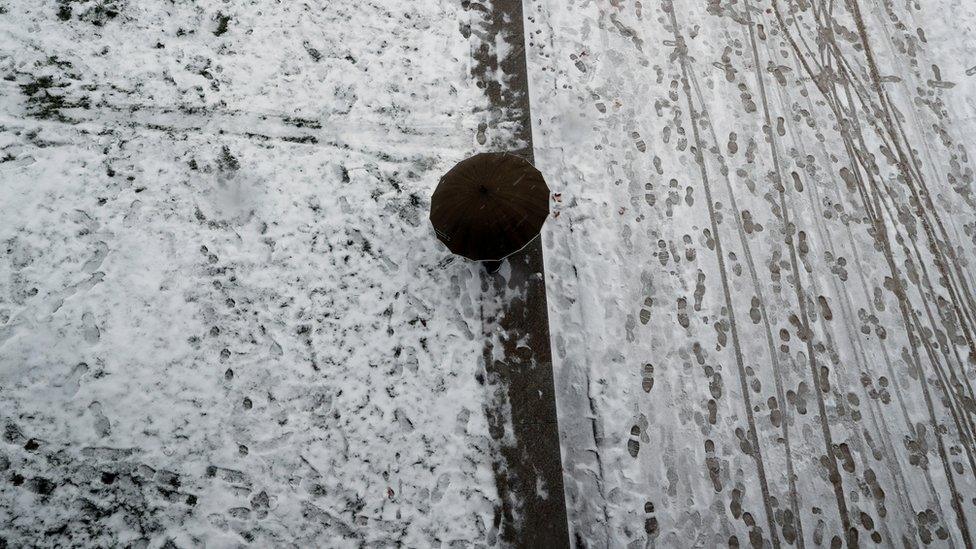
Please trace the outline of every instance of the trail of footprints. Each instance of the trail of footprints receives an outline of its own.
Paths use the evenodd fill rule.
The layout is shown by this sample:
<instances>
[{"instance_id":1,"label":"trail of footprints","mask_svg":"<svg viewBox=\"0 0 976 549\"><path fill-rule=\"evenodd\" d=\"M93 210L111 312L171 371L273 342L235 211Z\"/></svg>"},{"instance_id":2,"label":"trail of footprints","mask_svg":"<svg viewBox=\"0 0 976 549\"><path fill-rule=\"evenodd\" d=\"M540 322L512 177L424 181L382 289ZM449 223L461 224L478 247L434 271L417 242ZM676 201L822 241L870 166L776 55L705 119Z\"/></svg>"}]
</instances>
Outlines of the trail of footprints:
<instances>
[{"instance_id":1,"label":"trail of footprints","mask_svg":"<svg viewBox=\"0 0 976 549\"><path fill-rule=\"evenodd\" d=\"M712 203L722 235L712 235L707 228L674 240L649 231L648 262L668 274L687 278L691 288L665 298L643 277L636 308L640 324L662 332L699 337L699 312L705 324L714 326L714 349L721 350L731 346L731 326L725 310L713 311L713 267L698 262L698 249L715 251L717 237L725 242L724 259L734 294L745 293L744 301L735 301L739 330L765 346L764 328L771 332L770 352L779 354L784 382L781 393L770 394L773 379L762 356L746 356L746 387L754 396L752 412L778 436L784 427L801 440L803 451L809 451L810 430L819 420L818 400L826 400L827 412L866 427L873 402L886 414L895 400L897 389L887 375L859 373L863 394L843 384L861 364L831 346L842 346L846 329L864 336L867 341L887 342L892 336L887 315L896 286L890 278L875 283L874 267L868 266L867 281L855 263L864 252L861 241L844 243L845 229L863 230L869 223L844 191L855 192L860 183L846 166L836 166L836 178L826 172L823 159L793 136L808 131L813 143L820 143L834 163L841 152L825 148L831 144L817 109L828 105L817 97L806 101L816 87L792 88L803 84L789 61L781 29L754 24L759 40L759 59L767 55L765 43L782 46L783 61L775 57L759 68L766 75L768 100L773 106L770 122L753 136L742 131L742 125L715 138L714 149L693 154L715 154L720 169L708 165L714 191L723 176L734 176L734 188L739 200L737 213L717 198ZM882 537L881 523L888 511L883 483L892 482L889 472L882 481L872 468L863 469L860 443L866 444L876 462L884 461L876 433L852 434L839 427L841 420L832 416L835 444L816 460L824 468L828 457L835 459L850 492L850 518L856 529L862 543L895 543ZM780 499L774 516L778 532L767 532L761 510L746 510L746 493L755 489L738 482L731 486L724 468L733 463L720 450L724 440L705 440L705 464L714 492L731 495L728 504L732 516L747 525L748 539L731 536L729 546L766 546L771 534L791 545L798 542L800 517ZM667 96L654 100L654 110L661 119L674 116L658 131L617 128L628 154L653 154L653 172L665 175L657 145L680 153L697 146L686 127L687 113L674 106L682 102L683 81L673 78ZM660 184L633 185L631 202L638 210L637 222L656 219L663 224L675 223L683 216L695 215L697 180L688 185L664 176ZM747 42L736 39L717 52L721 58L713 63L720 78L731 84L740 109L752 120L763 117L763 105L750 68L743 68L743 57L752 62ZM741 413L721 419L729 407L720 403L727 394L720 367L698 359L708 389L699 423L706 437L721 420L742 422ZM851 541L836 533L836 512L811 504L808 496L801 509L806 540L835 548ZM921 469L936 466L933 436L940 436L919 420L898 443L905 447L909 463ZM944 516L922 508L913 519L924 545L948 539L953 510L946 507ZM646 421L633 424L624 440L628 455L637 460L648 441ZM910 284L924 286L924 266L908 253L897 258ZM591 92L598 112L606 116L632 98ZM636 369L642 393L650 399L655 385L655 366L646 362ZM746 429L738 425L731 431L740 451L750 456L758 452ZM751 9L736 2L710 1L708 9L744 19L736 10ZM761 298L742 281L748 278L747 261L754 261L765 297ZM952 344L939 328L922 327L924 338L942 338L931 347L945 353ZM653 538L659 526L653 503L644 503L645 533ZM897 221L907 224L906 234L918 239L916 222L896 204ZM949 90L955 84L944 80L938 66L933 66L928 86ZM737 216L744 241L754 244L752 260L743 254L732 222ZM784 167L782 174L772 173L769 142L775 141ZM845 292L856 296L860 282L870 284L867 306L859 307ZM907 375L923 383L904 347L894 352L901 355ZM801 285L808 318L802 320L793 287ZM860 502L849 482L865 486L872 503ZM976 408L958 381L960 409ZM971 475L959 457L950 462L956 475ZM847 35L847 41L859 45L860 37L840 24L836 32ZM807 342L815 355L812 376L806 373ZM706 136L710 122L704 106L699 127ZM976 242L976 224L964 224L964 233ZM951 457L963 455L963 445L949 443ZM709 344L703 339L693 344L699 358ZM794 109L789 118L776 114L779 107ZM958 156L954 151L951 170L960 174ZM868 240L865 249L881 250L877 240ZM893 153L882 146L880 153L896 164ZM791 102L776 104L784 88ZM821 333L839 320L838 333ZM693 39L698 27L680 29ZM901 77L887 76L885 82L901 82ZM947 330L961 340L958 330L949 325ZM647 141L643 135L654 135L659 144ZM905 245L904 234L897 234L897 244ZM891 190L882 199L899 199ZM940 297L939 307L949 307L948 300ZM679 42L668 44L678 50L685 46ZM655 65L659 82L664 71ZM709 90L716 88L710 79L705 80ZM879 356L868 356L867 361L881 361ZM784 212L779 193L786 198ZM936 283L948 288L945 278ZM638 175L644 167L634 163ZM954 322L949 314L941 322ZM911 41L895 42L902 48ZM805 200L814 202L808 212ZM771 16L753 21L773 21ZM681 167L690 170L690 161Z\"/></svg>"}]
</instances>

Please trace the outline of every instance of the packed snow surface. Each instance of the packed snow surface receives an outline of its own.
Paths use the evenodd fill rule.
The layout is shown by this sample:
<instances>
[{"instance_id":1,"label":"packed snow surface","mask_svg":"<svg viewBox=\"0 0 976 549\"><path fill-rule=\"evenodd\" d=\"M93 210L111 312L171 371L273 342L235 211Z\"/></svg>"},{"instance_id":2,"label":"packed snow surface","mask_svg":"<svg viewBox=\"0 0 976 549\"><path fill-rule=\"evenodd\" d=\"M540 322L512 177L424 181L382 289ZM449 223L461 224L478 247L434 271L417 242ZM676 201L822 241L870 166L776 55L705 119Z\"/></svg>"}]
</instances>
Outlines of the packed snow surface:
<instances>
[{"instance_id":1,"label":"packed snow surface","mask_svg":"<svg viewBox=\"0 0 976 549\"><path fill-rule=\"evenodd\" d=\"M972 1L804 0L526 1L526 34L537 166L560 195L559 214L544 231L548 291L568 508L574 538L590 547L855 546L972 546L976 529L976 368L976 242L972 157L976 120L976 8Z\"/></svg>"}]
</instances>

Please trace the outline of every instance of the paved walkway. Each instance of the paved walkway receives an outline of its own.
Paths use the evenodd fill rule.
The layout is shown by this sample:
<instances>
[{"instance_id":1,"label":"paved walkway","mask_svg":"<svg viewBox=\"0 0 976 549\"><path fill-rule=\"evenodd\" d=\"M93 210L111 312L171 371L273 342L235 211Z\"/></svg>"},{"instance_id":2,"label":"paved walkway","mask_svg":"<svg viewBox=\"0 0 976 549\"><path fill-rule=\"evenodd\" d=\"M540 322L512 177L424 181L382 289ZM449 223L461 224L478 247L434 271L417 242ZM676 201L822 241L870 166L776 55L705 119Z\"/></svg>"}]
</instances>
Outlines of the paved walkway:
<instances>
[{"instance_id":1,"label":"paved walkway","mask_svg":"<svg viewBox=\"0 0 976 549\"><path fill-rule=\"evenodd\" d=\"M584 2L525 0L537 165L561 194L560 214L545 227L547 284L571 537L591 547L708 547L973 546L976 541L976 300L972 142L976 134L975 5L970 1L889 2L880 0Z\"/></svg>"},{"instance_id":2,"label":"paved walkway","mask_svg":"<svg viewBox=\"0 0 976 549\"><path fill-rule=\"evenodd\" d=\"M569 547L551 356L542 244L541 237L510 258L500 271L491 275L483 271L486 348L484 354L489 381L496 387L495 409L488 411L490 423L511 425L513 438L506 438L501 428L492 432L502 444L495 467L497 484L502 505L501 538L518 547ZM485 90L496 111L495 123L508 126L522 147L512 151L533 162L533 151L528 84L525 61L522 4L520 0L499 0L492 3L487 24L488 43L498 43L500 37L511 49L503 59L496 58L497 48L485 48L475 51L475 77L485 84ZM506 76L505 87L496 77L499 70Z\"/></svg>"}]
</instances>

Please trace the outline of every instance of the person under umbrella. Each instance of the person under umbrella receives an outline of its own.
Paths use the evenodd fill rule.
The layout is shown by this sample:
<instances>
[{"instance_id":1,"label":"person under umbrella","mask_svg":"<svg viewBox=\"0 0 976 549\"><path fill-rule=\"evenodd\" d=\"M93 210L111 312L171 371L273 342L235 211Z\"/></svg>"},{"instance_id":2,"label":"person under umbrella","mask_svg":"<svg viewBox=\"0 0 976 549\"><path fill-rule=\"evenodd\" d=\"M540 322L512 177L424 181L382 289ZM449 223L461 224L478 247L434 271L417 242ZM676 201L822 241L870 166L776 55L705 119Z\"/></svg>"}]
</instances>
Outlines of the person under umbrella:
<instances>
[{"instance_id":1,"label":"person under umbrella","mask_svg":"<svg viewBox=\"0 0 976 549\"><path fill-rule=\"evenodd\" d=\"M431 199L430 221L439 239L454 253L475 261L483 262L492 273L505 258L521 250L536 237L549 214L550 191L541 173L525 159L510 153L480 153L458 163L442 177Z\"/></svg>"}]
</instances>

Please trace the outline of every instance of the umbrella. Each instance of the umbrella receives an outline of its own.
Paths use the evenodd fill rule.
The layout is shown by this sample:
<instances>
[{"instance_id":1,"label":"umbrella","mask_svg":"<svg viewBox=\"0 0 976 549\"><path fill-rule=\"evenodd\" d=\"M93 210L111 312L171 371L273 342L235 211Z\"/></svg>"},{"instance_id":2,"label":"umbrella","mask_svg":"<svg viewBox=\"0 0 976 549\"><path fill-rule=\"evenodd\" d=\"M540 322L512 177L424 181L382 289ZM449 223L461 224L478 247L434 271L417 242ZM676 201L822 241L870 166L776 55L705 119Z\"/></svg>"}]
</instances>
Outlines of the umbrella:
<instances>
[{"instance_id":1,"label":"umbrella","mask_svg":"<svg viewBox=\"0 0 976 549\"><path fill-rule=\"evenodd\" d=\"M520 250L538 235L549 213L549 190L541 173L523 158L509 153L481 153L460 162L443 176L432 196L430 220L438 237L452 252L476 261L498 261Z\"/></svg>"}]
</instances>

